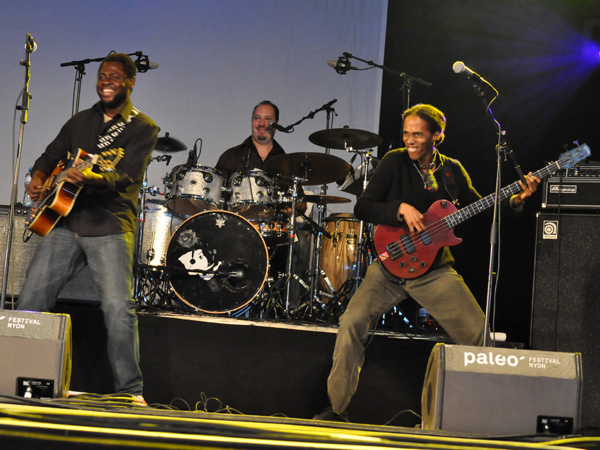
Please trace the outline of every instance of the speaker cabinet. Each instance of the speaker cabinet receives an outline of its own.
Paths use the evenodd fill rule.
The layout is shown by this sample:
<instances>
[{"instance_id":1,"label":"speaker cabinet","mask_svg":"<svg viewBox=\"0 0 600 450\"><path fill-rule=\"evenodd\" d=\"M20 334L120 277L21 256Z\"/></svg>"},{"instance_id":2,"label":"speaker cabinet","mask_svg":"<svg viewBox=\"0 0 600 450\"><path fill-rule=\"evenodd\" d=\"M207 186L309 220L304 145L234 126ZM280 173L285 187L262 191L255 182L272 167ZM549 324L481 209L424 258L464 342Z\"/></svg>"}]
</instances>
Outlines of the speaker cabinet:
<instances>
[{"instance_id":1,"label":"speaker cabinet","mask_svg":"<svg viewBox=\"0 0 600 450\"><path fill-rule=\"evenodd\" d=\"M582 426L599 426L600 396L600 326L598 319L600 315L600 302L598 298L600 291L600 214L571 214L539 213L537 219L537 225L531 327L531 348L550 351L579 352L585 362L583 374L585 380L583 396Z\"/></svg>"},{"instance_id":2,"label":"speaker cabinet","mask_svg":"<svg viewBox=\"0 0 600 450\"><path fill-rule=\"evenodd\" d=\"M53 398L64 397L69 389L71 373L71 324L69 315L18 311L0 310L0 375L0 393L6 395L14 395L37 398Z\"/></svg>"},{"instance_id":3,"label":"speaker cabinet","mask_svg":"<svg viewBox=\"0 0 600 450\"><path fill-rule=\"evenodd\" d=\"M468 432L486 434L530 434L547 431L569 434L578 432L580 424L580 404L582 384L581 356L577 354L485 347L458 346L439 343L433 348L428 364L422 396L423 428L459 432Z\"/></svg>"},{"instance_id":4,"label":"speaker cabinet","mask_svg":"<svg viewBox=\"0 0 600 450\"><path fill-rule=\"evenodd\" d=\"M14 218L14 222L8 278L6 289L6 294L18 296L24 283L28 266L42 238L34 234L27 242L23 242L27 209L16 208ZM91 301L99 301L99 296L91 280L91 274L87 265L80 273L68 282L59 294L59 299ZM4 271L5 254L8 240L9 228L9 206L0 206L0 274ZM0 289L4 278L0 275Z\"/></svg>"}]
</instances>

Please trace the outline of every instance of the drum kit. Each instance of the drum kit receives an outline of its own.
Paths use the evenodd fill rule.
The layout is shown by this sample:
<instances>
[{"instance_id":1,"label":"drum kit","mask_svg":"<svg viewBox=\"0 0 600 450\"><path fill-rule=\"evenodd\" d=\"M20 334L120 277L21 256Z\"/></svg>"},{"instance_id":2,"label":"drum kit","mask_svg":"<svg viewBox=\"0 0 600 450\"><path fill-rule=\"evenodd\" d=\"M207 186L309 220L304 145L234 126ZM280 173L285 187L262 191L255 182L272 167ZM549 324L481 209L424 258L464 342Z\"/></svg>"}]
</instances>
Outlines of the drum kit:
<instances>
[{"instance_id":1,"label":"drum kit","mask_svg":"<svg viewBox=\"0 0 600 450\"><path fill-rule=\"evenodd\" d=\"M147 172L141 189L136 251L135 296L140 305L167 309L178 308L211 314L265 318L298 318L325 321L337 320L360 282L369 258L369 227L349 213L326 215L327 205L351 202L349 198L326 194L327 184L335 182L341 183L356 174L349 163L329 153L329 149L342 149L360 155L363 166L368 167L374 162L369 149L381 144L381 138L374 133L348 128L322 130L309 136L311 142L326 149L326 153L308 152L286 154L269 159L263 171L256 169L232 174L227 181L216 168L190 163L175 166L163 180L164 190L148 186ZM300 213L309 226L312 239L309 266L305 274L293 274L294 249L298 241L296 219ZM151 161L170 161L173 153L187 150L185 144L167 134L159 138ZM316 220L302 214L307 203L312 203L318 212ZM304 186L321 186L321 195L305 193ZM300 284L300 301L292 296L291 283ZM364 189L372 172L365 169L362 184ZM164 200L148 199L163 194Z\"/></svg>"}]
</instances>

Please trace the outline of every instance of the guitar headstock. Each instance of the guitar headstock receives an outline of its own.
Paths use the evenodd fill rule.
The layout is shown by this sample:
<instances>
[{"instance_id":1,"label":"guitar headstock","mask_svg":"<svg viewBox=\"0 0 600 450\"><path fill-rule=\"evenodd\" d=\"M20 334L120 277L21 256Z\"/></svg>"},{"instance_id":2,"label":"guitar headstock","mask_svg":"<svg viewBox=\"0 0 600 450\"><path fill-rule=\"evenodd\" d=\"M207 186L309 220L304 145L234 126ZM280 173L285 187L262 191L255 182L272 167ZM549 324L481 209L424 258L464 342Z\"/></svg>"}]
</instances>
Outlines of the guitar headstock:
<instances>
[{"instance_id":1,"label":"guitar headstock","mask_svg":"<svg viewBox=\"0 0 600 450\"><path fill-rule=\"evenodd\" d=\"M108 150L104 151L99 154L94 162L97 166L100 171L106 172L115 170L115 167L118 163L124 156L124 152L122 148L115 148Z\"/></svg>"},{"instance_id":2,"label":"guitar headstock","mask_svg":"<svg viewBox=\"0 0 600 450\"><path fill-rule=\"evenodd\" d=\"M591 151L588 145L584 143L573 149L563 153L562 152L559 158L559 163L561 168L572 168L580 161L590 156L591 155Z\"/></svg>"}]
</instances>

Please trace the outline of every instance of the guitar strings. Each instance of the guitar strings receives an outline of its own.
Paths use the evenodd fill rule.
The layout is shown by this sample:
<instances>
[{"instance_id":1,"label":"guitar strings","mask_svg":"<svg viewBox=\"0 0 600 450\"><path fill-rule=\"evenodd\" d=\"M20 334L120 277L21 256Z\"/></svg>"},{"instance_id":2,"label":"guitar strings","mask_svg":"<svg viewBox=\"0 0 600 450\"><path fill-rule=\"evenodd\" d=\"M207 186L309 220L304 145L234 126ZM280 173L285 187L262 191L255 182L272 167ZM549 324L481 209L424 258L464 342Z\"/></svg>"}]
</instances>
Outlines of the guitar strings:
<instances>
[{"instance_id":1,"label":"guitar strings","mask_svg":"<svg viewBox=\"0 0 600 450\"><path fill-rule=\"evenodd\" d=\"M469 212L469 218L483 211L493 204L493 199L496 194L491 194L476 202L450 214L429 225L424 231L418 232L410 232L400 237L408 236L414 249L411 253L407 252L406 247L399 238L394 240L385 246L388 254L391 258L390 250L399 250L407 255L417 251L423 246L430 245L423 242L423 236L429 236L428 242L439 234L455 227L450 225L449 219ZM541 178L544 178L563 166L568 161L573 159L569 157L550 164L531 175ZM521 191L518 181L500 190L501 201L511 195ZM480 208L477 212L472 210L478 209L475 205L486 204L484 208ZM549 166L558 166L552 170ZM504 198L501 194L505 194Z\"/></svg>"}]
</instances>

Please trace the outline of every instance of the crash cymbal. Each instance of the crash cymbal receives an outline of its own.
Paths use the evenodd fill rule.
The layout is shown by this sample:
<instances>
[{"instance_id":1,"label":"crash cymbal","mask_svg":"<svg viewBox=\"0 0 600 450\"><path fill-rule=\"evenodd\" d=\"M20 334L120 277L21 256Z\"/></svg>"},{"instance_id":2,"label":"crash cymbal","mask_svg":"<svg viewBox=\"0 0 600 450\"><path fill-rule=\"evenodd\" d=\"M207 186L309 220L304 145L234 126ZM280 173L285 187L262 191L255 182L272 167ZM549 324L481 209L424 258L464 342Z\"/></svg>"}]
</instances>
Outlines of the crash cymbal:
<instances>
[{"instance_id":1,"label":"crash cymbal","mask_svg":"<svg viewBox=\"0 0 600 450\"><path fill-rule=\"evenodd\" d=\"M347 128L336 128L323 130L312 133L309 137L310 142L321 147L336 149L345 149L349 147L356 149L362 149L371 148L380 145L384 140L378 135L369 131Z\"/></svg>"},{"instance_id":2,"label":"crash cymbal","mask_svg":"<svg viewBox=\"0 0 600 450\"><path fill-rule=\"evenodd\" d=\"M187 149L186 145L183 142L176 138L170 137L168 132L166 132L164 137L158 137L157 142L155 149L156 151L160 151L168 153L171 152L177 152L182 151Z\"/></svg>"},{"instance_id":3,"label":"crash cymbal","mask_svg":"<svg viewBox=\"0 0 600 450\"><path fill-rule=\"evenodd\" d=\"M320 205L331 204L336 204L347 203L351 201L350 199L343 197L327 195L305 195L301 201L313 203Z\"/></svg>"},{"instance_id":4,"label":"crash cymbal","mask_svg":"<svg viewBox=\"0 0 600 450\"><path fill-rule=\"evenodd\" d=\"M278 156L265 163L265 172L275 175L288 178L295 177L306 179L300 183L304 185L318 185L325 184L344 179L350 170L350 166L347 162L340 158L335 156L321 153L292 153Z\"/></svg>"}]
</instances>

